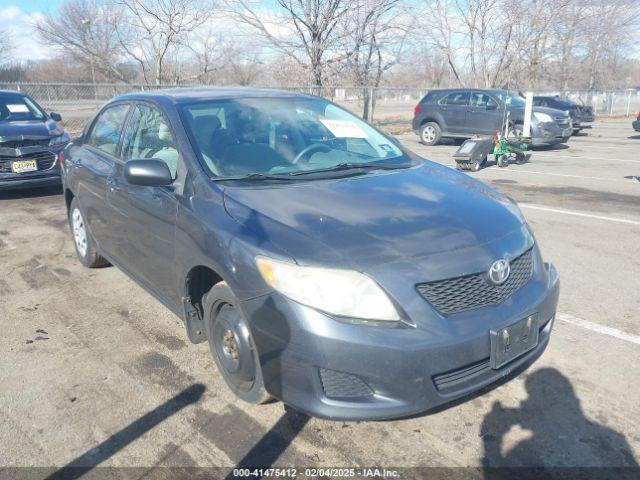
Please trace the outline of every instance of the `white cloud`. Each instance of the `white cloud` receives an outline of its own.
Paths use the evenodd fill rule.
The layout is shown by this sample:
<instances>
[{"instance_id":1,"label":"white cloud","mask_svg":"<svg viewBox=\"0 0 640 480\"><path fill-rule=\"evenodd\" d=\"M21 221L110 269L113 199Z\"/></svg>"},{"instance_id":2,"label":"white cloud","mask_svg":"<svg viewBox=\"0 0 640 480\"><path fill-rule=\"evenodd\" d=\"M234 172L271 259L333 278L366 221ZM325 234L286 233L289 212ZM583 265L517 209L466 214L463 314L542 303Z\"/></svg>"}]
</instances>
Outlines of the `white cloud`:
<instances>
[{"instance_id":1,"label":"white cloud","mask_svg":"<svg viewBox=\"0 0 640 480\"><path fill-rule=\"evenodd\" d=\"M23 61L32 60L39 60L47 58L55 54L55 49L42 44L36 31L35 27L35 23L42 20L44 16L41 12L25 13L19 6L11 5L0 9L0 23L9 34L12 39L14 46L12 57L13 60Z\"/></svg>"}]
</instances>

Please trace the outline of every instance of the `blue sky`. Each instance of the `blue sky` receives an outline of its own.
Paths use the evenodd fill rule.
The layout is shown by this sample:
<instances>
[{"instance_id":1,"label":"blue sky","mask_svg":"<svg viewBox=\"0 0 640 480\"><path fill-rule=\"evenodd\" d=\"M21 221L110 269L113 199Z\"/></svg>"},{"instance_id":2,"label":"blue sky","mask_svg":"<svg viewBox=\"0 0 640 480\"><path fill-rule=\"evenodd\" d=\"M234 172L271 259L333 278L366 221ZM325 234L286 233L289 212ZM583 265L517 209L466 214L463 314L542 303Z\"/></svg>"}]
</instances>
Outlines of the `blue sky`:
<instances>
[{"instance_id":1,"label":"blue sky","mask_svg":"<svg viewBox=\"0 0 640 480\"><path fill-rule=\"evenodd\" d=\"M19 7L26 13L30 13L47 11L51 11L55 12L57 10L60 0L22 0L18 2L10 0L0 0L0 9L6 6L14 5Z\"/></svg>"},{"instance_id":2,"label":"blue sky","mask_svg":"<svg viewBox=\"0 0 640 480\"><path fill-rule=\"evenodd\" d=\"M61 0L0 0L0 25L3 30L7 30L13 39L15 47L13 54L14 59L19 61L38 60L49 57L52 52L51 48L45 46L40 43L33 24L40 19L44 13L55 13Z\"/></svg>"}]
</instances>

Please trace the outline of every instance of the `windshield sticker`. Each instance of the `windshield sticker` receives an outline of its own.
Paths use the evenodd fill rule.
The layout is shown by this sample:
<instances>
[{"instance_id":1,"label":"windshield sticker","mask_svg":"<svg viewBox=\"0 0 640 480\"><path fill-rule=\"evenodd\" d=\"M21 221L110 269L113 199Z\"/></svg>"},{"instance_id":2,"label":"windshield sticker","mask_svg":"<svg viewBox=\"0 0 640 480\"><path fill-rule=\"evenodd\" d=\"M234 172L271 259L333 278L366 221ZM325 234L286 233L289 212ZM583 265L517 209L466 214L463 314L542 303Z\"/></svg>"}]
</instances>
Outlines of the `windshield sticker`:
<instances>
[{"instance_id":1,"label":"windshield sticker","mask_svg":"<svg viewBox=\"0 0 640 480\"><path fill-rule=\"evenodd\" d=\"M28 107L24 104L7 104L6 106L10 113L29 113L29 111Z\"/></svg>"},{"instance_id":2,"label":"windshield sticker","mask_svg":"<svg viewBox=\"0 0 640 480\"><path fill-rule=\"evenodd\" d=\"M354 122L346 120L336 120L320 119L321 123L337 138L368 138L368 135Z\"/></svg>"},{"instance_id":3,"label":"windshield sticker","mask_svg":"<svg viewBox=\"0 0 640 480\"><path fill-rule=\"evenodd\" d=\"M392 147L388 144L380 144L379 147L386 152L391 152L393 151L393 147Z\"/></svg>"}]
</instances>

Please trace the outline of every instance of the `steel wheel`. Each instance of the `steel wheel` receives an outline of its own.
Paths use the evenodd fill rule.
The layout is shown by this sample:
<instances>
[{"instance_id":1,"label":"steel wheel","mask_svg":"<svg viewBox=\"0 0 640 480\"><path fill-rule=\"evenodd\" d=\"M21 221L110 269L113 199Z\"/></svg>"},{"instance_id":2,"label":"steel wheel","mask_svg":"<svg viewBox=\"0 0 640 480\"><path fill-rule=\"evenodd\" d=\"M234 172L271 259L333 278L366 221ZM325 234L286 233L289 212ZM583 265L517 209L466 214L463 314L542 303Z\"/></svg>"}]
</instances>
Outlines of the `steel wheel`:
<instances>
[{"instance_id":1,"label":"steel wheel","mask_svg":"<svg viewBox=\"0 0 640 480\"><path fill-rule=\"evenodd\" d=\"M219 282L203 297L205 329L211 352L219 371L232 392L245 401L256 404L268 402L272 398L265 389L258 352L247 321L238 305L238 300L225 282Z\"/></svg>"},{"instance_id":2,"label":"steel wheel","mask_svg":"<svg viewBox=\"0 0 640 480\"><path fill-rule=\"evenodd\" d=\"M214 350L220 366L226 379L238 389L244 391L249 391L252 387L256 378L255 357L255 350L252 345L250 334L237 308L230 304L224 304L219 311L212 329Z\"/></svg>"},{"instance_id":3,"label":"steel wheel","mask_svg":"<svg viewBox=\"0 0 640 480\"><path fill-rule=\"evenodd\" d=\"M82 257L86 257L87 253L87 234L85 225L84 220L80 211L78 208L75 208L72 213L72 228L74 239L75 244L78 252Z\"/></svg>"}]
</instances>

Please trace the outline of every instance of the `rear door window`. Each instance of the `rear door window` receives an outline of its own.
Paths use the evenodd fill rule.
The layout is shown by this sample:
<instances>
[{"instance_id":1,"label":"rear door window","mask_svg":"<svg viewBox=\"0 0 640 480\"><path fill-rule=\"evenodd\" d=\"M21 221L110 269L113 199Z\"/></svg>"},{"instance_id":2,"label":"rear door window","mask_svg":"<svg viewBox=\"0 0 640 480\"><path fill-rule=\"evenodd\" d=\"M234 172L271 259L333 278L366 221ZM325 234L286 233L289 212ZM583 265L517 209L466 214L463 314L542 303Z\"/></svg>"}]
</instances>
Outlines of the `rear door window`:
<instances>
[{"instance_id":1,"label":"rear door window","mask_svg":"<svg viewBox=\"0 0 640 480\"><path fill-rule=\"evenodd\" d=\"M102 112L94 124L87 138L86 143L110 155L115 155L118 144L130 106L129 104L120 104L108 108Z\"/></svg>"},{"instance_id":2,"label":"rear door window","mask_svg":"<svg viewBox=\"0 0 640 480\"><path fill-rule=\"evenodd\" d=\"M480 107L497 106L497 102L489 95L485 93L481 92L473 92L471 95L471 103L470 101L471 106Z\"/></svg>"},{"instance_id":3,"label":"rear door window","mask_svg":"<svg viewBox=\"0 0 640 480\"><path fill-rule=\"evenodd\" d=\"M464 106L468 105L469 101L469 96L470 98L469 92L455 92L448 95L443 99L439 102L442 104L454 106Z\"/></svg>"}]
</instances>

